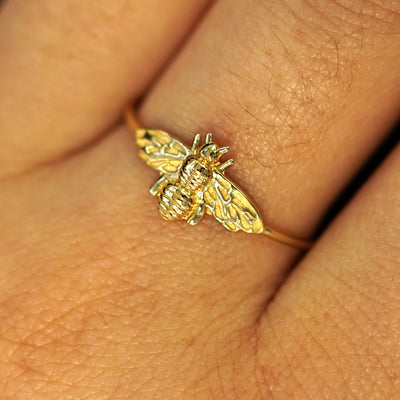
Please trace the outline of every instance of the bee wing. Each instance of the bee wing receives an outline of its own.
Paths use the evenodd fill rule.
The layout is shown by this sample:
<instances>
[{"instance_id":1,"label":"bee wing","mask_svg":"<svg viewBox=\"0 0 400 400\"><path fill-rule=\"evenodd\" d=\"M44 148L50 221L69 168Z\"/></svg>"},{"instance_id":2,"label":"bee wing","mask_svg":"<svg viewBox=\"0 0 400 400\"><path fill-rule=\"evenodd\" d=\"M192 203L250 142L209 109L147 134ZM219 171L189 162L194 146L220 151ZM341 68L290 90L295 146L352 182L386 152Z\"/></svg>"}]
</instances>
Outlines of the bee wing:
<instances>
[{"instance_id":1,"label":"bee wing","mask_svg":"<svg viewBox=\"0 0 400 400\"><path fill-rule=\"evenodd\" d=\"M136 144L141 148L139 155L149 166L159 171L163 174L172 174L176 173L183 162L189 155L193 154L190 149L167 133L161 130L145 129L136 129Z\"/></svg>"},{"instance_id":2,"label":"bee wing","mask_svg":"<svg viewBox=\"0 0 400 400\"><path fill-rule=\"evenodd\" d=\"M261 233L263 230L263 223L257 211L245 194L221 173L214 170L212 181L204 192L203 196L208 212L214 216L218 221L222 223L225 228L232 231L242 230L249 233Z\"/></svg>"}]
</instances>

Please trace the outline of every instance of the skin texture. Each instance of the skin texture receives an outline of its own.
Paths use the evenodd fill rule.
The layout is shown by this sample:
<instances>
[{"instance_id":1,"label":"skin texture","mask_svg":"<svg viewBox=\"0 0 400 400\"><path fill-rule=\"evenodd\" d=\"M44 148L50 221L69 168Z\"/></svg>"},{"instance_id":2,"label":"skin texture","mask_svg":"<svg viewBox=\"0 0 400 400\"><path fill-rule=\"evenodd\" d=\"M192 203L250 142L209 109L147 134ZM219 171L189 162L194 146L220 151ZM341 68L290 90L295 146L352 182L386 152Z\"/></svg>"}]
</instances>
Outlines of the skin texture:
<instances>
[{"instance_id":1,"label":"skin texture","mask_svg":"<svg viewBox=\"0 0 400 400\"><path fill-rule=\"evenodd\" d=\"M195 132L213 132L216 143L230 146L235 165L226 172L246 189L260 209L265 220L284 231L301 236L311 236L329 206L385 136L399 113L400 9L395 1L348 2L219 0L205 13L206 1L141 2L80 3L71 8L62 2L40 0L35 5L16 0L9 0L0 11L0 50L8 55L0 58L0 171L0 267L0 399L254 399L397 399L400 395L400 304L399 289L400 153L397 147L302 260L298 251L254 235L227 232L209 216L196 227L161 221L148 188L158 175L139 160L132 135L123 125L110 129L127 100L142 98L139 116L144 125L169 130L189 145Z\"/></svg>"},{"instance_id":2,"label":"skin texture","mask_svg":"<svg viewBox=\"0 0 400 400\"><path fill-rule=\"evenodd\" d=\"M122 107L131 99L141 95L173 51L179 44L207 4L206 0L185 1L173 0L166 3L159 0L141 1L117 1L112 3L104 1L70 1L65 3L57 1L45 0L34 3L16 0L7 2L1 12L0 37L0 52L5 55L0 65L0 92L4 94L1 98L0 109L0 123L2 127L0 165L3 176L20 174L46 162L54 161L88 144L100 134L105 133L120 115ZM52 140L43 140L43 133Z\"/></svg>"}]
</instances>

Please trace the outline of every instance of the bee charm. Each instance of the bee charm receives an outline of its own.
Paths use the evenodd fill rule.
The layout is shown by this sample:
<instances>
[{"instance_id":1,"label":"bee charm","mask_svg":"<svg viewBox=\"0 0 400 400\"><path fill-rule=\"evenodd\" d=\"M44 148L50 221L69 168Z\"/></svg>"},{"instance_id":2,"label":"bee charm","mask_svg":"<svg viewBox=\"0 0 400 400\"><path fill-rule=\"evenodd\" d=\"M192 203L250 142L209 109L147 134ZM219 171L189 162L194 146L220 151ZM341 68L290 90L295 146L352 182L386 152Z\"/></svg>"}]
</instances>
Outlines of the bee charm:
<instances>
[{"instance_id":1,"label":"bee charm","mask_svg":"<svg viewBox=\"0 0 400 400\"><path fill-rule=\"evenodd\" d=\"M225 170L234 163L232 158L222 164L219 157L228 152L229 147L219 147L213 142L211 132L206 135L205 144L200 145L201 134L196 134L190 149L164 131L149 129L136 129L136 141L141 150L139 155L148 165L160 172L161 176L150 188L150 193L159 198L158 208L161 215L165 220L174 220L181 219L185 220L191 225L196 225L205 213L212 215L227 229L231 231L242 230L249 233L263 233L264 227L261 219L257 211L244 193L224 175Z\"/></svg>"}]
</instances>

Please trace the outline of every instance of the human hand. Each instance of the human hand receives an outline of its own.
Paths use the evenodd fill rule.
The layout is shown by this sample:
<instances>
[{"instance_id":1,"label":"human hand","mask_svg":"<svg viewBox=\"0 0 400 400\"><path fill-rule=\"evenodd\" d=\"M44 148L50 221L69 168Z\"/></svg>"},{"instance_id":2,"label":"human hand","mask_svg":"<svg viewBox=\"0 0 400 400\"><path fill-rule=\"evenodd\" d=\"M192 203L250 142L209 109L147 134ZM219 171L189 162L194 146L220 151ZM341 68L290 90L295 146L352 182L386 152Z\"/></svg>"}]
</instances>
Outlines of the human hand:
<instances>
[{"instance_id":1,"label":"human hand","mask_svg":"<svg viewBox=\"0 0 400 400\"><path fill-rule=\"evenodd\" d=\"M206 5L206 1L90 2L8 1L0 13L0 79L0 162L1 180L0 267L0 399L255 399L396 398L399 394L400 323L399 222L400 155L398 147L299 263L299 252L261 236L227 232L209 217L193 228L185 224L162 222L148 188L157 175L140 162L131 132L123 126L112 127L128 100L144 97L139 115L143 125L167 130L189 144L195 132L213 132L217 144L229 144L236 164L228 173L251 195L267 222L300 237L312 235L332 201L379 144L398 115L400 10L395 2L368 2L359 8L346 2L288 1L217 1L178 53L174 51Z\"/></svg>"}]
</instances>

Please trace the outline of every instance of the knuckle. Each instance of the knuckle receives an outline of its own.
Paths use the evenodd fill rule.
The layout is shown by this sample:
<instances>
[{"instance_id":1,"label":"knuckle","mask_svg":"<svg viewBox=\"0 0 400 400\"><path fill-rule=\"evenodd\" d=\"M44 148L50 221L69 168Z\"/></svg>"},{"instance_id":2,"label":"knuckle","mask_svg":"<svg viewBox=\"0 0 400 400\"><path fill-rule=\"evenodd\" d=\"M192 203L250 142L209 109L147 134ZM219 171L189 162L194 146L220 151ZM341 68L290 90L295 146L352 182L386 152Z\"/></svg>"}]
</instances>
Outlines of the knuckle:
<instances>
[{"instance_id":1,"label":"knuckle","mask_svg":"<svg viewBox=\"0 0 400 400\"><path fill-rule=\"evenodd\" d=\"M387 52L387 57L393 57L393 47L398 45L398 41L393 40L393 34L400 33L400 15L395 5L385 8L379 1L363 3L358 9L353 5L347 5L345 1L333 0L323 4L315 1L285 2L285 6L257 1L248 20L253 24L242 28L252 32L250 45L240 37L235 46L236 56L224 62L229 83L226 95L232 101L226 102L226 97L215 96L217 106L211 110L213 125L227 136L232 132L238 133L230 138L239 141L243 152L238 155L238 162L244 164L250 159L268 168L278 167L282 164L295 164L315 149L316 141L323 141L342 111L343 104L354 96L354 87L360 87L365 71L364 64L368 64L368 69L379 71ZM237 63L237 54L251 62ZM252 179L252 173L244 176L245 180ZM316 138L314 131L320 132ZM254 142L261 144L254 147Z\"/></svg>"}]
</instances>

